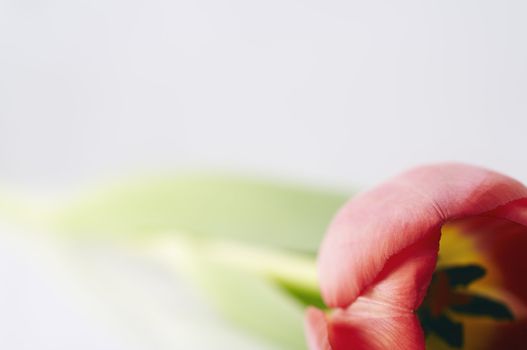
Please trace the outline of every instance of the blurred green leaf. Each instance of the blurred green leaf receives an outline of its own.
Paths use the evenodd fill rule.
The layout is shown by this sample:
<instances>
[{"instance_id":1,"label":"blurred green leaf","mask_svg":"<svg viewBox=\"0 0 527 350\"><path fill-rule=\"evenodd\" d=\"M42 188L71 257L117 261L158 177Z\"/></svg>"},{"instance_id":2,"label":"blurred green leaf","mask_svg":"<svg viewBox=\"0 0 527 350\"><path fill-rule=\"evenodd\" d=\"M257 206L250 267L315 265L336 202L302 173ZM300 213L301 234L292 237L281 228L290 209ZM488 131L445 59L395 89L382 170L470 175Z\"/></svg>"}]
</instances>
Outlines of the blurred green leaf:
<instances>
[{"instance_id":1,"label":"blurred green leaf","mask_svg":"<svg viewBox=\"0 0 527 350\"><path fill-rule=\"evenodd\" d=\"M345 194L302 187L235 177L207 175L188 175L170 178L145 179L116 186L82 198L62 212L58 219L60 229L69 233L98 234L114 235L119 234L133 235L141 234L145 235L170 230L180 230L191 232L200 237L223 238L306 252L315 253L330 219L347 198Z\"/></svg>"},{"instance_id":2,"label":"blurred green leaf","mask_svg":"<svg viewBox=\"0 0 527 350\"><path fill-rule=\"evenodd\" d=\"M303 318L305 306L302 299L283 289L282 281L289 281L289 285L304 295L319 296L317 287L314 259L292 253L281 253L274 250L267 250L244 245L191 238L184 235L167 235L152 242L150 253L157 259L161 259L175 267L201 288L207 298L225 317L252 334L258 336L266 343L280 349L306 349L303 330Z\"/></svg>"},{"instance_id":3,"label":"blurred green leaf","mask_svg":"<svg viewBox=\"0 0 527 350\"><path fill-rule=\"evenodd\" d=\"M246 272L235 269L213 264L201 264L198 275L202 284L214 305L229 319L245 329L254 333L283 349L306 349L303 330L303 317L304 311L302 306L286 295L278 288L264 279Z\"/></svg>"},{"instance_id":4,"label":"blurred green leaf","mask_svg":"<svg viewBox=\"0 0 527 350\"><path fill-rule=\"evenodd\" d=\"M56 221L58 228L74 237L81 236L109 239L120 237L145 245L157 245L152 257L164 257L186 272L188 278L203 290L208 299L229 319L239 326L282 349L304 349L303 318L305 304L313 302L323 307L316 280L315 255L325 231L332 217L348 196L344 194L298 186L225 176L192 175L133 181L102 190L80 199L60 213Z\"/></svg>"}]
</instances>

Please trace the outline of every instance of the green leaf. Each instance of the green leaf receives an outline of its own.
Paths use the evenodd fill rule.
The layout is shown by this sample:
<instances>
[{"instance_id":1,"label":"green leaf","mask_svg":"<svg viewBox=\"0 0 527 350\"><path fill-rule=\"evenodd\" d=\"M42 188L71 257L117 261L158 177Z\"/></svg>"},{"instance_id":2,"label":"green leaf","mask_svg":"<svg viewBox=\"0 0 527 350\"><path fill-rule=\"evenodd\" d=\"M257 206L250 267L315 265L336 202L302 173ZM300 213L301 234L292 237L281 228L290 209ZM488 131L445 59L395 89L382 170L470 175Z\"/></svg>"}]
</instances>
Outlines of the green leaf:
<instances>
[{"instance_id":1,"label":"green leaf","mask_svg":"<svg viewBox=\"0 0 527 350\"><path fill-rule=\"evenodd\" d=\"M236 177L205 175L191 175L185 176L144 179L112 187L81 199L59 214L56 223L63 232L89 235L100 234L111 236L118 234L130 235L150 235L156 232L179 230L190 232L199 237L222 238L312 253L316 252L324 232L331 218L348 196L344 194L293 185L288 185Z\"/></svg>"},{"instance_id":2,"label":"green leaf","mask_svg":"<svg viewBox=\"0 0 527 350\"><path fill-rule=\"evenodd\" d=\"M327 307L324 302L321 295L319 290L314 290L302 288L297 285L283 281L278 283L278 287L279 285L284 291L306 307L311 306L316 307L320 309L326 309Z\"/></svg>"},{"instance_id":3,"label":"green leaf","mask_svg":"<svg viewBox=\"0 0 527 350\"><path fill-rule=\"evenodd\" d=\"M269 283L264 279L241 270L230 268L221 265L204 263L200 265L198 276L202 286L206 291L212 302L226 317L241 327L259 336L264 340L271 342L285 349L305 349L306 345L304 341L303 324L303 307L292 299L287 297L281 290L274 285Z\"/></svg>"},{"instance_id":4,"label":"green leaf","mask_svg":"<svg viewBox=\"0 0 527 350\"><path fill-rule=\"evenodd\" d=\"M293 276L291 285L305 293L316 295L316 282L314 260L290 253L282 255L274 251L267 251L233 243L213 242L206 240L198 240L181 235L161 237L155 241L150 251L156 259L161 259L174 266L202 289L207 298L225 317L252 334L280 349L306 349L303 330L304 304L284 291L277 281L288 280L288 275ZM275 261L282 261L290 271L276 270ZM254 260L249 259L252 255Z\"/></svg>"},{"instance_id":5,"label":"green leaf","mask_svg":"<svg viewBox=\"0 0 527 350\"><path fill-rule=\"evenodd\" d=\"M61 231L72 237L85 237L101 239L121 238L128 242L135 242L144 247L156 245L152 258L165 257L185 271L189 280L202 289L207 298L229 319L241 327L282 349L304 349L303 318L305 304L311 302L323 307L317 284L314 257L324 233L332 217L348 196L344 194L303 187L228 176L194 175L134 181L109 188L79 200L59 214L55 222Z\"/></svg>"}]
</instances>

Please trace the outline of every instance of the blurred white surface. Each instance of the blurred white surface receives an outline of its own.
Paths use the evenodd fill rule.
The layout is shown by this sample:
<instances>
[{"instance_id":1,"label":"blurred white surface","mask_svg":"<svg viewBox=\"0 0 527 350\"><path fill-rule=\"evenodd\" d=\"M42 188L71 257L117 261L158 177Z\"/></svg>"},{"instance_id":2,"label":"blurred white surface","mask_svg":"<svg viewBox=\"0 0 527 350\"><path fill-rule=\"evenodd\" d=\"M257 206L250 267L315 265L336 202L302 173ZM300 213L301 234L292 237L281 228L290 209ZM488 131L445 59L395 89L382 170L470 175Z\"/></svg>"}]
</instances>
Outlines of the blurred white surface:
<instances>
[{"instance_id":1,"label":"blurred white surface","mask_svg":"<svg viewBox=\"0 0 527 350\"><path fill-rule=\"evenodd\" d=\"M94 318L90 318L88 309L72 297L71 289L66 282L71 280L65 277L65 270L56 254L56 250L45 240L39 239L37 235L28 236L18 230L2 225L0 229L0 276L2 283L0 290L0 348L20 350L39 349L43 350L62 349L106 349L119 350L133 348L123 346L123 339L110 334L107 327L99 327Z\"/></svg>"},{"instance_id":2,"label":"blurred white surface","mask_svg":"<svg viewBox=\"0 0 527 350\"><path fill-rule=\"evenodd\" d=\"M0 181L35 187L70 186L101 177L116 176L138 170L189 167L218 167L265 173L338 186L371 185L409 166L424 162L459 160L495 168L526 181L527 171L524 154L527 123L527 20L527 3L522 1L316 1L312 0L230 1L194 0L190 1L54 0L0 1ZM0 239L0 348L16 349L131 349L116 332L88 320L47 275L39 271L39 264L30 263L33 253L2 235ZM155 334L140 349L158 349Z\"/></svg>"},{"instance_id":3,"label":"blurred white surface","mask_svg":"<svg viewBox=\"0 0 527 350\"><path fill-rule=\"evenodd\" d=\"M0 277L2 281L0 292L0 348L18 350L65 350L69 349L132 350L213 349L240 349L271 350L270 346L234 328L203 302L198 293L192 289L172 270L140 255L134 254L118 248L81 244L64 244L43 232L24 232L0 224Z\"/></svg>"}]
</instances>

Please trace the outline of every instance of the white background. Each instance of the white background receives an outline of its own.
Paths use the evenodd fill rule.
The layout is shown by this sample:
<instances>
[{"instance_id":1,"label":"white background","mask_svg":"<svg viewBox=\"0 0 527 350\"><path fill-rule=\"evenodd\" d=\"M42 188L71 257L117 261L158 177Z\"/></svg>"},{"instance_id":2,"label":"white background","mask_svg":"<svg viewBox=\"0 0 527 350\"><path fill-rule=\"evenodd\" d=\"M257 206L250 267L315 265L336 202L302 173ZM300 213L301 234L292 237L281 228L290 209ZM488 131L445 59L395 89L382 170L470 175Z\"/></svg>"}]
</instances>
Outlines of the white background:
<instances>
[{"instance_id":1,"label":"white background","mask_svg":"<svg viewBox=\"0 0 527 350\"><path fill-rule=\"evenodd\" d=\"M224 1L202 0L183 1L65 0L0 0L0 179L3 183L43 188L75 186L99 179L149 170L209 167L260 173L334 186L371 185L407 167L424 162L458 160L491 167L527 181L526 143L527 111L527 3L523 1L356 1L314 0ZM1 336L11 349L74 348L128 348L103 327L80 316L31 263L26 266L27 255L3 241L0 261L2 282L11 287L2 287Z\"/></svg>"},{"instance_id":2,"label":"white background","mask_svg":"<svg viewBox=\"0 0 527 350\"><path fill-rule=\"evenodd\" d=\"M339 185L370 185L413 164L443 160L459 160L485 165L526 180L525 133L527 126L527 4L522 1L317 1L313 0L229 1L196 0L188 1L50 0L0 1L0 180L35 185L73 184L140 170L186 167L215 167L244 170Z\"/></svg>"}]
</instances>

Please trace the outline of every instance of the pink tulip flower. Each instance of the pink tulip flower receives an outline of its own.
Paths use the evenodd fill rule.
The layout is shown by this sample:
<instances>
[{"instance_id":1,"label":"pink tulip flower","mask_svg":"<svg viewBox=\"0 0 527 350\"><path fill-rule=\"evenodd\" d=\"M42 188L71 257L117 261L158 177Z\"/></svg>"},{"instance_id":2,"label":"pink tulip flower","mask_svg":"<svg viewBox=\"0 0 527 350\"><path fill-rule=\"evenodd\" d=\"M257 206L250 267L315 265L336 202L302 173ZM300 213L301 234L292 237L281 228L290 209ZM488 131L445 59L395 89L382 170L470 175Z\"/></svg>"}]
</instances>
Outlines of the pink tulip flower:
<instances>
[{"instance_id":1,"label":"pink tulip flower","mask_svg":"<svg viewBox=\"0 0 527 350\"><path fill-rule=\"evenodd\" d=\"M329 310L323 311L312 307L307 310L305 325L308 344L311 350L382 350L414 350L430 348L497 349L527 349L527 188L516 180L489 170L462 164L439 164L410 170L369 191L356 196L339 211L330 226L319 251L318 266L322 296Z\"/></svg>"}]
</instances>

